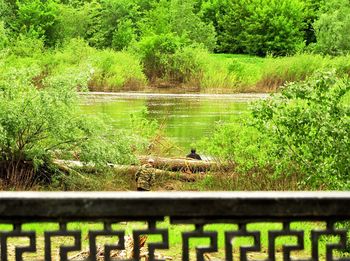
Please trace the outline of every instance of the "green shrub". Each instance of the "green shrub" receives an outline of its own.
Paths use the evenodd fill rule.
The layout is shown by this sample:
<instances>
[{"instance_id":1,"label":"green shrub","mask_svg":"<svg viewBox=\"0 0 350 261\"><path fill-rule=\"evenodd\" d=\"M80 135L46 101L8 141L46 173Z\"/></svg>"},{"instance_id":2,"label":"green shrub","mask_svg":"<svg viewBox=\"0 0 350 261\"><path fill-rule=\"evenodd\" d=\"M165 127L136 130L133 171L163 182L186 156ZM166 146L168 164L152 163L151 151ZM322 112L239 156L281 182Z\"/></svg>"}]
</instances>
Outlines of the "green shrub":
<instances>
[{"instance_id":1,"label":"green shrub","mask_svg":"<svg viewBox=\"0 0 350 261\"><path fill-rule=\"evenodd\" d=\"M63 44L62 48L57 48L53 53L46 53L45 57L42 58L42 66L52 75L73 75L75 74L78 79L81 75L90 74L89 87L94 90L117 90L123 87L134 85L138 87L144 86L146 81L142 69L140 61L135 55L125 51L121 52L116 52L110 49L101 50L97 50L89 46L83 39L79 38L77 39L73 38Z\"/></svg>"},{"instance_id":2,"label":"green shrub","mask_svg":"<svg viewBox=\"0 0 350 261\"><path fill-rule=\"evenodd\" d=\"M145 74L151 81L155 81L158 78L162 78L166 76L167 69L169 65L169 57L175 54L175 52L183 46L184 40L172 34L165 34L163 35L157 35L145 37L138 43L136 51L140 56L143 64Z\"/></svg>"},{"instance_id":3,"label":"green shrub","mask_svg":"<svg viewBox=\"0 0 350 261\"><path fill-rule=\"evenodd\" d=\"M14 21L15 17L15 1L1 0L0 1L0 14L1 20L3 20L6 26L7 27L10 23Z\"/></svg>"},{"instance_id":4,"label":"green shrub","mask_svg":"<svg viewBox=\"0 0 350 261\"><path fill-rule=\"evenodd\" d=\"M223 17L228 9L227 6L228 5L227 0L203 0L201 4L201 9L199 15L204 22L210 24L214 25L217 41L215 49L214 47L215 52L218 52L225 51L225 48L222 48L222 44L221 41L225 39L222 37L224 33L224 29L221 23L220 24L221 17Z\"/></svg>"},{"instance_id":5,"label":"green shrub","mask_svg":"<svg viewBox=\"0 0 350 261\"><path fill-rule=\"evenodd\" d=\"M138 152L139 154L146 153L149 149L151 145L151 142L160 130L158 122L155 120L149 120L147 108L146 107L139 112L130 115L130 123L132 136L134 147L134 151Z\"/></svg>"},{"instance_id":6,"label":"green shrub","mask_svg":"<svg viewBox=\"0 0 350 261\"><path fill-rule=\"evenodd\" d=\"M227 161L234 165L236 170L241 173L247 173L252 170L259 171L272 165L269 156L269 148L271 145L268 137L259 132L255 127L249 126L247 118L244 120L239 120L230 124L226 124L218 123L215 127L213 134L210 138L203 139L200 143L201 150L205 151L205 153L218 159Z\"/></svg>"},{"instance_id":7,"label":"green shrub","mask_svg":"<svg viewBox=\"0 0 350 261\"><path fill-rule=\"evenodd\" d=\"M270 98L260 102L255 106L253 114L260 131L266 134L271 140L275 147L273 156L278 160L277 170L282 174L295 173L300 173L304 175L303 182L310 187L317 188L339 189L349 187L348 176L350 172L350 131L350 106L343 101L350 91L350 82L348 78L339 78L333 73L318 74L304 82L298 83L292 83L285 86L280 93L274 95Z\"/></svg>"},{"instance_id":8,"label":"green shrub","mask_svg":"<svg viewBox=\"0 0 350 261\"><path fill-rule=\"evenodd\" d=\"M140 15L139 8L137 1L131 0L102 0L97 2L92 2L92 6L89 15L91 19L91 23L87 33L88 40L91 45L100 48L106 48L125 44L125 42L117 43L118 35L123 33L122 31L126 25L126 21L131 22L133 26L135 26L136 20L140 19L139 16ZM122 36L121 40L124 41Z\"/></svg>"},{"instance_id":9,"label":"green shrub","mask_svg":"<svg viewBox=\"0 0 350 261\"><path fill-rule=\"evenodd\" d=\"M170 65L167 72L168 77L173 81L184 83L190 83L193 85L200 86L203 77L204 69L204 58L209 55L207 51L200 47L192 46L188 46L181 49L177 50L171 58Z\"/></svg>"},{"instance_id":10,"label":"green shrub","mask_svg":"<svg viewBox=\"0 0 350 261\"><path fill-rule=\"evenodd\" d=\"M15 39L13 44L10 49L10 53L14 55L14 56L27 57L31 57L40 56L44 50L44 42L42 39L38 38L36 34L26 33L28 34L21 34Z\"/></svg>"},{"instance_id":11,"label":"green shrub","mask_svg":"<svg viewBox=\"0 0 350 261\"><path fill-rule=\"evenodd\" d=\"M47 172L47 167L51 165L54 158L77 159L85 163L92 163L98 166L104 166L108 163L126 163L133 160L128 141L124 135L119 135L100 120L89 119L81 114L79 107L77 94L75 88L77 84L85 84L82 82L78 83L75 76L71 77L64 75L60 77L50 77L45 80L45 88L38 89L33 86L31 78L32 68L20 70L15 70L2 77L0 83L0 163L2 161L1 178L9 182L21 180L22 176L29 174L36 177L52 175L52 171Z\"/></svg>"},{"instance_id":12,"label":"green shrub","mask_svg":"<svg viewBox=\"0 0 350 261\"><path fill-rule=\"evenodd\" d=\"M158 79L162 79L174 82L181 83L194 82L199 83L202 76L203 66L202 57L208 54L203 48L194 46L185 46L186 39L180 38L172 34L166 34L164 35L156 35L144 38L138 43L137 51L140 56L143 63L145 74L151 82L155 82Z\"/></svg>"}]
</instances>

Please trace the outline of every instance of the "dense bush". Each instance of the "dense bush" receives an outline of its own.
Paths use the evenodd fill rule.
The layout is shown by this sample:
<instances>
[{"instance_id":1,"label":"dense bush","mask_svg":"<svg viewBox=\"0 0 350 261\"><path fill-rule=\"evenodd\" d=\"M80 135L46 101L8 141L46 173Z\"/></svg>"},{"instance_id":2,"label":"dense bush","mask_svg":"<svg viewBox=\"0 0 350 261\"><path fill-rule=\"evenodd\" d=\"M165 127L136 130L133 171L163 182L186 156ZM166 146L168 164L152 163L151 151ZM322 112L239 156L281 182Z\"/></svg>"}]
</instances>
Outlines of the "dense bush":
<instances>
[{"instance_id":1,"label":"dense bush","mask_svg":"<svg viewBox=\"0 0 350 261\"><path fill-rule=\"evenodd\" d=\"M37 68L27 68L22 70L16 70L0 76L0 146L1 178L7 182L15 182L26 176L37 177L43 174L48 175L53 173L44 171L51 165L53 158L78 159L86 163L93 163L97 166L105 166L108 162L123 163L132 161L133 157L129 148L129 144L124 135L119 135L114 129L113 133L101 120L87 119L79 110L78 99L75 89L76 85L86 86L88 75L77 82L76 77L69 77L65 75L47 78L45 82L45 88L39 90L32 85L31 77L36 74Z\"/></svg>"},{"instance_id":2,"label":"dense bush","mask_svg":"<svg viewBox=\"0 0 350 261\"><path fill-rule=\"evenodd\" d=\"M15 19L16 15L15 9L16 5L16 1L12 0L0 0L0 18L3 22L4 20L5 27L8 27L16 18Z\"/></svg>"},{"instance_id":3,"label":"dense bush","mask_svg":"<svg viewBox=\"0 0 350 261\"><path fill-rule=\"evenodd\" d=\"M327 54L337 55L346 53L350 53L350 5L349 1L345 0L327 1L322 10L322 13L319 18L314 25L316 31L317 43L316 47L318 51Z\"/></svg>"},{"instance_id":4,"label":"dense bush","mask_svg":"<svg viewBox=\"0 0 350 261\"><path fill-rule=\"evenodd\" d=\"M10 53L15 56L24 57L32 57L37 56L42 54L44 50L44 41L40 38L39 38L32 34L28 33L23 33L25 34L19 34L17 38L13 39L13 43L10 49Z\"/></svg>"},{"instance_id":5,"label":"dense bush","mask_svg":"<svg viewBox=\"0 0 350 261\"><path fill-rule=\"evenodd\" d=\"M199 47L194 46L186 47L186 38L181 38L172 34L164 34L162 35L156 35L143 38L138 45L136 51L140 56L143 63L145 74L151 82L155 82L158 79L164 79L181 83L185 83L198 78L201 74L203 66L201 62L201 56L206 54L206 51Z\"/></svg>"},{"instance_id":6,"label":"dense bush","mask_svg":"<svg viewBox=\"0 0 350 261\"><path fill-rule=\"evenodd\" d=\"M237 53L246 53L260 55L265 55L269 53L276 55L281 55L292 54L304 47L304 20L303 3L299 0L241 0L228 1L225 13L221 18L219 22L224 31L219 37L222 51Z\"/></svg>"},{"instance_id":7,"label":"dense bush","mask_svg":"<svg viewBox=\"0 0 350 261\"><path fill-rule=\"evenodd\" d=\"M214 26L216 35L217 37L217 41L216 46L214 50L217 52L226 51L223 47L221 41L225 39L225 37L222 37L224 33L224 29L221 22L220 21L225 14L226 14L227 6L227 0L203 0L201 4L201 9L199 15L204 22L206 23L210 23Z\"/></svg>"},{"instance_id":8,"label":"dense bush","mask_svg":"<svg viewBox=\"0 0 350 261\"><path fill-rule=\"evenodd\" d=\"M304 82L286 84L280 93L273 94L268 99L259 101L254 104L251 117L246 117L246 121L236 121L230 124L218 124L212 136L203 140L201 144L201 149L216 158L234 163L237 171L245 173L264 173L278 177L285 176L297 177L299 184L299 188L326 189L349 189L348 176L350 172L350 108L349 104L350 90L350 81L349 77L341 78L332 73L318 73Z\"/></svg>"},{"instance_id":9,"label":"dense bush","mask_svg":"<svg viewBox=\"0 0 350 261\"><path fill-rule=\"evenodd\" d=\"M237 172L244 173L254 170L257 172L267 168L272 164L269 157L269 149L271 145L271 142L268 137L261 133L255 128L249 125L247 120L240 119L230 124L217 123L213 134L209 139L209 137L202 140L199 145L202 150L209 155L211 155L217 159L227 161L234 165Z\"/></svg>"},{"instance_id":10,"label":"dense bush","mask_svg":"<svg viewBox=\"0 0 350 261\"><path fill-rule=\"evenodd\" d=\"M315 188L321 187L335 189L349 187L348 178L350 171L350 108L343 98L350 93L350 78L339 78L333 73L324 73L316 75L305 82L287 84L281 92L264 101L260 102L255 108L253 112L259 130L270 138L274 145L273 156L279 161L276 170L283 174L294 173L300 173L304 175L304 183Z\"/></svg>"}]
</instances>

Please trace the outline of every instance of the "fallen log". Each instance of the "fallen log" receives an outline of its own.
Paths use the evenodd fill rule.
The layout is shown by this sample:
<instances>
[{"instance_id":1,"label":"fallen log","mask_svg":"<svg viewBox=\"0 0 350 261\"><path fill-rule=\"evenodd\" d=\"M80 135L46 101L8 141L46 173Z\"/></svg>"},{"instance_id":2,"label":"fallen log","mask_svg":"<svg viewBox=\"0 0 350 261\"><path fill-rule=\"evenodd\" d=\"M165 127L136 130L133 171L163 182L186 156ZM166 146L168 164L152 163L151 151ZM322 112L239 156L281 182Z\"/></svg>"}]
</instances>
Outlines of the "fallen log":
<instances>
[{"instance_id":1,"label":"fallen log","mask_svg":"<svg viewBox=\"0 0 350 261\"><path fill-rule=\"evenodd\" d=\"M153 166L158 169L173 171L181 171L191 173L204 172L212 170L216 170L227 169L229 165L224 165L220 163L213 161L198 160L187 158L166 158L162 157L144 156L139 156L138 158L141 164L146 164L151 157L154 161Z\"/></svg>"},{"instance_id":2,"label":"fallen log","mask_svg":"<svg viewBox=\"0 0 350 261\"><path fill-rule=\"evenodd\" d=\"M85 177L78 172L74 170L82 170L85 172L96 172L96 167L90 164L86 165L79 161L65 160L54 160L54 164L56 164L60 170L69 173L77 174L83 178ZM202 175L189 173L172 172L170 171L153 168L152 171L157 175L161 175L161 176L182 181L189 182L193 182L203 177ZM141 166L129 165L121 165L109 164L109 167L118 172L126 173L126 174L134 176L140 167Z\"/></svg>"}]
</instances>

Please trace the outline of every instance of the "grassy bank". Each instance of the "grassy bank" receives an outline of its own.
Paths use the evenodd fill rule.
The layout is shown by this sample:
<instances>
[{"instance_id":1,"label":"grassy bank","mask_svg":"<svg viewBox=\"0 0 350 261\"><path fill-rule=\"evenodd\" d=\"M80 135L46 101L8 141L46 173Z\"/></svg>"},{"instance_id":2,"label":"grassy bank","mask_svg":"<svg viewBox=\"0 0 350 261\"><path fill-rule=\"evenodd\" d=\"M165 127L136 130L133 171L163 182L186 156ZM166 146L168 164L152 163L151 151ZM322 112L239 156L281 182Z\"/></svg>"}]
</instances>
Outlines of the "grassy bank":
<instances>
[{"instance_id":1,"label":"grassy bank","mask_svg":"<svg viewBox=\"0 0 350 261\"><path fill-rule=\"evenodd\" d=\"M216 54L211 54L199 48L185 48L172 55L156 57L159 61L155 63L150 57L145 57L136 50L123 51L117 52L109 49L99 50L91 47L82 40L73 39L59 48L51 49L45 49L40 40L20 39L12 47L0 51L0 78L6 81L8 73L21 69L26 68L30 71L29 75L36 86L41 87L49 76L58 76L75 78L78 83L81 78L88 78L88 88L93 91L152 91L156 92L163 91L174 91L178 92L197 91L211 93L262 92L273 92L286 82L303 80L318 70L328 69L337 71L338 74L350 74L350 61L349 56L341 56L335 57L307 54L302 54L289 57L268 57L264 58L244 55Z\"/></svg>"},{"instance_id":2,"label":"grassy bank","mask_svg":"<svg viewBox=\"0 0 350 261\"><path fill-rule=\"evenodd\" d=\"M264 58L244 55L216 54L211 54L206 57L207 60L201 86L203 91L223 92L227 91L236 92L273 92L286 83L286 82L301 81L312 75L315 72L321 70L334 70L339 74L350 74L350 61L349 56L344 56L334 57L309 54L303 54L287 57L268 57Z\"/></svg>"}]
</instances>

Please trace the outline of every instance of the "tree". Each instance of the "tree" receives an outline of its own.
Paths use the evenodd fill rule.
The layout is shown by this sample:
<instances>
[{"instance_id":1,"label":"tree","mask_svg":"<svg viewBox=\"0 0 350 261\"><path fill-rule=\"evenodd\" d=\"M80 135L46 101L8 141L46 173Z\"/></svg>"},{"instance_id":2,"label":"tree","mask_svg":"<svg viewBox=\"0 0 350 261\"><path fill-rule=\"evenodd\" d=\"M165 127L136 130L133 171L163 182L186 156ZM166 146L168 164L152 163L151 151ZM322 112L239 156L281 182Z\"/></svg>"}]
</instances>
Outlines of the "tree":
<instances>
[{"instance_id":1,"label":"tree","mask_svg":"<svg viewBox=\"0 0 350 261\"><path fill-rule=\"evenodd\" d=\"M57 17L58 13L57 3L53 0L42 1L40 0L25 0L16 2L17 8L16 19L11 23L14 29L19 33L31 33L38 36L39 38L42 37L48 46L52 46L55 44L54 35L54 29L57 22Z\"/></svg>"},{"instance_id":2,"label":"tree","mask_svg":"<svg viewBox=\"0 0 350 261\"><path fill-rule=\"evenodd\" d=\"M306 44L308 45L312 43L316 43L317 39L316 38L314 24L315 21L318 20L320 13L320 9L324 1L325 0L304 0L305 2L305 25L306 23L305 32L305 36Z\"/></svg>"},{"instance_id":3,"label":"tree","mask_svg":"<svg viewBox=\"0 0 350 261\"><path fill-rule=\"evenodd\" d=\"M224 30L222 26L219 22L219 21L223 15L224 16L226 12L227 2L226 0L206 0L201 3L201 9L199 13L200 16L202 20L203 21L207 24L211 24L214 26L217 38L217 44L215 50L215 51L219 52L223 50L221 47L221 41L223 38Z\"/></svg>"},{"instance_id":4,"label":"tree","mask_svg":"<svg viewBox=\"0 0 350 261\"><path fill-rule=\"evenodd\" d=\"M58 7L56 22L53 32L53 38L56 43L61 43L70 39L75 38L80 38L87 39L87 32L90 26L93 22L90 15L94 7L94 4L86 2L75 7L73 5L57 4L57 9Z\"/></svg>"},{"instance_id":5,"label":"tree","mask_svg":"<svg viewBox=\"0 0 350 261\"><path fill-rule=\"evenodd\" d=\"M188 39L190 43L202 44L209 50L213 50L216 45L216 35L214 26L210 23L203 22L200 17L195 11L194 6L194 2L190 0L173 0L169 1L165 0L161 0L161 1L154 3L154 7L146 13L144 18L138 23L143 36L166 34L172 33L180 37L184 37Z\"/></svg>"},{"instance_id":6,"label":"tree","mask_svg":"<svg viewBox=\"0 0 350 261\"><path fill-rule=\"evenodd\" d=\"M224 32L218 37L221 44L222 51L237 53L245 53L263 56L269 53L276 55L282 55L293 54L304 46L304 41L303 32L305 27L304 20L304 4L299 0L234 0L228 2L226 13L222 17L219 22Z\"/></svg>"},{"instance_id":7,"label":"tree","mask_svg":"<svg viewBox=\"0 0 350 261\"><path fill-rule=\"evenodd\" d=\"M101 3L94 3L94 7L90 14L92 23L90 24L90 28L88 32L88 39L91 44L96 47L103 48L115 46L120 50L120 46L125 46L125 35L121 37L122 31L128 25L129 31L126 33L130 33L130 28L136 27L135 26L136 21L139 20L139 8L138 4L134 1L124 0L101 0ZM123 42L116 43L119 38Z\"/></svg>"},{"instance_id":8,"label":"tree","mask_svg":"<svg viewBox=\"0 0 350 261\"><path fill-rule=\"evenodd\" d=\"M317 43L316 48L321 52L327 54L338 55L348 53L350 52L350 2L346 0L331 0L326 3L321 10L322 12L318 20L314 23L314 27L316 32Z\"/></svg>"}]
</instances>

